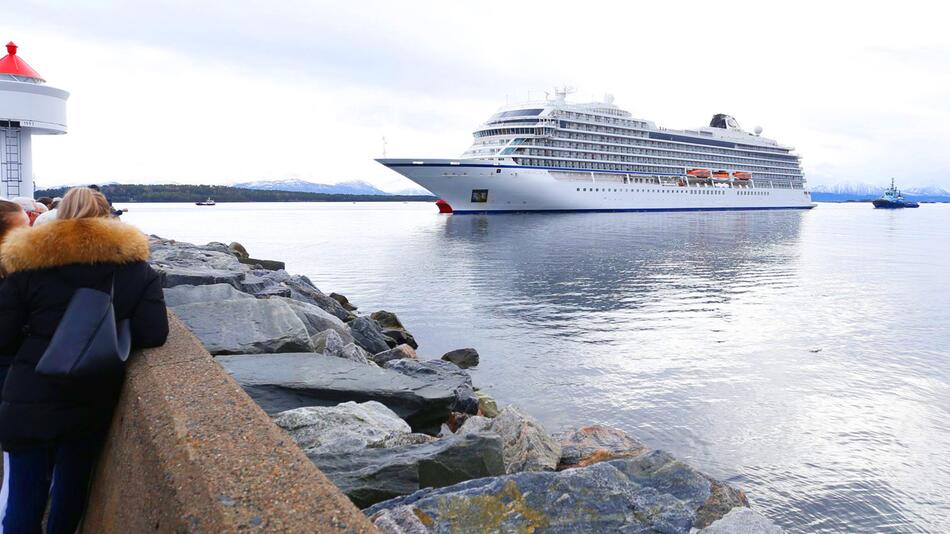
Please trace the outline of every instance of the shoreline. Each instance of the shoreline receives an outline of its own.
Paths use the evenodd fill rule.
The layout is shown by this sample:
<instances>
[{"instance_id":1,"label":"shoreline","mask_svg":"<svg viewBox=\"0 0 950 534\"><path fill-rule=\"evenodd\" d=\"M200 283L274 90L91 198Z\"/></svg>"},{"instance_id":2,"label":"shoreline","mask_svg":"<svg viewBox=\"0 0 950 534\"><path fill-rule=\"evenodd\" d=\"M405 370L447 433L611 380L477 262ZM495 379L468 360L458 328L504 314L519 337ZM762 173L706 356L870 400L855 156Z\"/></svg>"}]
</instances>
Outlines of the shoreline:
<instances>
[{"instance_id":1,"label":"shoreline","mask_svg":"<svg viewBox=\"0 0 950 534\"><path fill-rule=\"evenodd\" d=\"M381 310L365 314L341 295L321 292L308 278L286 273L281 262L253 259L239 243L195 245L152 237L152 265L161 273L169 306L263 410L297 442L314 464L357 504L383 532L432 532L461 525L482 530L532 528L583 531L668 525L672 532L730 532L753 525L761 532L782 532L774 524L750 508L744 493L695 469L664 452L651 449L634 437L615 428L579 424L575 430L551 435L533 418L515 406L500 407L474 383L465 369L479 364L475 349L462 349L439 356L426 353L395 313ZM561 493L544 491L540 488L559 488ZM585 515L577 510L597 510Z\"/></svg>"}]
</instances>

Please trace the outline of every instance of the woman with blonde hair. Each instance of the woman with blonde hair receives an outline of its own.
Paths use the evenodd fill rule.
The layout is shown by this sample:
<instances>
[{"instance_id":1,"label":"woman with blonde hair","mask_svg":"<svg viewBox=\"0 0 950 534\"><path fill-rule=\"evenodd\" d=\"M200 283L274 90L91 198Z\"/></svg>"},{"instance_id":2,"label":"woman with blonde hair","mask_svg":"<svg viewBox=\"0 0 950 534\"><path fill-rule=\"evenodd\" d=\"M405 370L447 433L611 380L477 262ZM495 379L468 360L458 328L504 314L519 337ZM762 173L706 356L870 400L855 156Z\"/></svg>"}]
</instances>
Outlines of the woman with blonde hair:
<instances>
[{"instance_id":1,"label":"woman with blonde hair","mask_svg":"<svg viewBox=\"0 0 950 534\"><path fill-rule=\"evenodd\" d=\"M111 294L116 323L128 320L132 348L163 345L169 330L160 279L148 263L149 245L146 236L140 231L111 217L108 204L102 195L86 188L73 188L64 196L56 219L38 227L15 229L0 246L0 261L8 274L0 289L0 355L14 355L0 401L0 443L4 452L4 476L0 499L0 532L39 532L47 502L51 500L46 532L75 533L83 513L92 469L112 417L122 382L121 374L65 382L44 376L35 371L78 288L91 288Z\"/></svg>"}]
</instances>

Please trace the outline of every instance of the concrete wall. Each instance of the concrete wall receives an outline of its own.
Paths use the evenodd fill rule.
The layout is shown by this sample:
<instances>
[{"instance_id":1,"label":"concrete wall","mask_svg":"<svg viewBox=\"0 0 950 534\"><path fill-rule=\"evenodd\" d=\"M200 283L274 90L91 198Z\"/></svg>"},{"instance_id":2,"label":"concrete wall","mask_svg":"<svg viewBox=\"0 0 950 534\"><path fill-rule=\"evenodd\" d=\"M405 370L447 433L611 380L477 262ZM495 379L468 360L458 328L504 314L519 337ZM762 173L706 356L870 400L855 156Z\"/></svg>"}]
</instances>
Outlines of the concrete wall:
<instances>
[{"instance_id":1,"label":"concrete wall","mask_svg":"<svg viewBox=\"0 0 950 534\"><path fill-rule=\"evenodd\" d=\"M171 327L168 341L164 347L146 350L132 355L124 388L95 477L83 531L88 532L231 532L239 530L297 532L377 532L360 511L313 465L291 439L278 429L225 371L208 354L197 339L169 312Z\"/></svg>"}]
</instances>

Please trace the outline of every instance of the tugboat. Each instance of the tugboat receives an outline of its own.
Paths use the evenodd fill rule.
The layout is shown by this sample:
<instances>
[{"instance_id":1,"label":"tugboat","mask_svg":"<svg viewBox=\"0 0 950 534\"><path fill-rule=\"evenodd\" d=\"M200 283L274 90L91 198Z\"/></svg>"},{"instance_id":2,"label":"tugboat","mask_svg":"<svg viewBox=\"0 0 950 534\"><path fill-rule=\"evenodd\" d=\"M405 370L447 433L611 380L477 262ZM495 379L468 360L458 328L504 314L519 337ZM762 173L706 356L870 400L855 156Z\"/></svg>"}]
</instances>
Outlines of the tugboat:
<instances>
[{"instance_id":1,"label":"tugboat","mask_svg":"<svg viewBox=\"0 0 950 534\"><path fill-rule=\"evenodd\" d=\"M920 205L916 202L910 201L905 199L899 190L897 190L894 184L894 179L892 179L891 187L884 191L882 197L873 201L873 206L876 208L892 209L903 208L916 208Z\"/></svg>"},{"instance_id":2,"label":"tugboat","mask_svg":"<svg viewBox=\"0 0 950 534\"><path fill-rule=\"evenodd\" d=\"M214 200L208 196L207 200L203 201L199 201L195 203L195 205L200 206L215 206L216 204Z\"/></svg>"}]
</instances>

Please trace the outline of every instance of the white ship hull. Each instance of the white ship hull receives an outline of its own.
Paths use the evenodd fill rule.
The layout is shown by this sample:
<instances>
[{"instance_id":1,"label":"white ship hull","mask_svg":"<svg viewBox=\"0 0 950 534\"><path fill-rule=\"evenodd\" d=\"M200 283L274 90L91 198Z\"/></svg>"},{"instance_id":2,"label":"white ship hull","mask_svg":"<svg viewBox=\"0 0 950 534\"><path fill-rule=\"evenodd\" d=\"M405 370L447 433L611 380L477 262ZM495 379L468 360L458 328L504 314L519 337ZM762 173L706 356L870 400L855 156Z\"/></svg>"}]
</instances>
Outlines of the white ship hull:
<instances>
[{"instance_id":1,"label":"white ship hull","mask_svg":"<svg viewBox=\"0 0 950 534\"><path fill-rule=\"evenodd\" d=\"M477 160L436 160L380 159L380 163L399 173L428 190L449 204L455 213L543 211L680 211L697 210L808 209L814 207L808 191L797 189L745 186L734 182L706 184L689 183L680 177L659 178L660 183L636 183L633 174L604 172L566 172L562 170L502 164Z\"/></svg>"}]
</instances>

